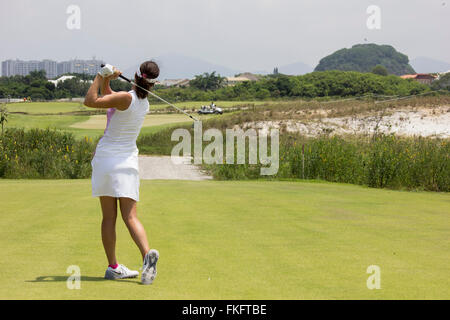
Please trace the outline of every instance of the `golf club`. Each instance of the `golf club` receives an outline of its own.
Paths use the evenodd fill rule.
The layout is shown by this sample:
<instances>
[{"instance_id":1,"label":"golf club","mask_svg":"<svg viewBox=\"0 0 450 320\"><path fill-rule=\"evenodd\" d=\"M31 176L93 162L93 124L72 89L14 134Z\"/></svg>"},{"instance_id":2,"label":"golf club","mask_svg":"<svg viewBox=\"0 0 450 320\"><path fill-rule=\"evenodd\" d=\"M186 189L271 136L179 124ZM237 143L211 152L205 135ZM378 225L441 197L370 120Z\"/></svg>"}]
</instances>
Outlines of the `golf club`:
<instances>
[{"instance_id":1,"label":"golf club","mask_svg":"<svg viewBox=\"0 0 450 320\"><path fill-rule=\"evenodd\" d=\"M119 77L128 82L145 91L154 97L171 106L177 110L181 112L189 117L193 120L195 121L199 121L199 120L181 109L177 107L171 103L162 98L150 91L140 86L133 81L129 79L121 74ZM101 64L102 69L105 65L106 64Z\"/></svg>"}]
</instances>

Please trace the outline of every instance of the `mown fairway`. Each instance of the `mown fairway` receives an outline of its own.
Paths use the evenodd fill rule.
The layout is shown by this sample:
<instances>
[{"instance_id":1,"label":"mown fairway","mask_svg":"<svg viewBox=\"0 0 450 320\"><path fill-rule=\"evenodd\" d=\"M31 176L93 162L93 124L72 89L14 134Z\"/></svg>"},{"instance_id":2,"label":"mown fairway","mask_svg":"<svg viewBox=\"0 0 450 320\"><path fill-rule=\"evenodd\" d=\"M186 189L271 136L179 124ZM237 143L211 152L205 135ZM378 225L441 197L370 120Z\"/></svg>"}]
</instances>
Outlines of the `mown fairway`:
<instances>
[{"instance_id":1,"label":"mown fairway","mask_svg":"<svg viewBox=\"0 0 450 320\"><path fill-rule=\"evenodd\" d=\"M102 136L106 125L106 115L82 116L76 115L28 115L10 114L5 128L12 127L30 129L36 128L41 129L51 128L71 132L78 139L86 137L94 139ZM147 115L145 122L141 130L140 135L152 133L166 127L183 123L189 123L191 120L184 115L174 114L168 114L156 115Z\"/></svg>"},{"instance_id":2,"label":"mown fairway","mask_svg":"<svg viewBox=\"0 0 450 320\"><path fill-rule=\"evenodd\" d=\"M182 114L150 114L145 117L143 124L143 128L148 127L189 122L190 120L186 115ZM103 129L106 127L107 119L105 115L95 115L90 117L85 121L75 123L70 126L71 128L88 129ZM198 120L203 120L216 116L214 115L194 115Z\"/></svg>"},{"instance_id":3,"label":"mown fairway","mask_svg":"<svg viewBox=\"0 0 450 320\"><path fill-rule=\"evenodd\" d=\"M82 102L56 102L50 101L48 102L33 102L11 103L7 104L7 107L10 112L24 112L32 114L46 113L65 113L77 111L86 111L90 109L84 106Z\"/></svg>"},{"instance_id":4,"label":"mown fairway","mask_svg":"<svg viewBox=\"0 0 450 320\"><path fill-rule=\"evenodd\" d=\"M72 132L76 138L81 138L88 137L94 139L103 135L104 130L106 126L106 115L74 115L73 112L86 111L91 111L94 109L84 107L81 102L29 102L25 103L11 103L7 105L8 111L12 113L8 117L8 121L5 125L5 128L12 127L29 129L34 128L44 129L51 128ZM152 114L152 110L161 109L168 105L155 105L151 104L150 113L145 120L141 131L141 135L152 133L168 126L177 125L184 123L188 123L192 121L187 116L180 113L164 114ZM194 108L197 109L202 105L202 102L186 102L175 104L179 107L190 109ZM225 107L230 107L238 105L243 105L250 102L229 101L227 102L222 102L218 105ZM224 117L216 115L199 115L194 112L192 112L196 118L204 120L213 117ZM12 112L22 112L20 114Z\"/></svg>"},{"instance_id":5,"label":"mown fairway","mask_svg":"<svg viewBox=\"0 0 450 320\"><path fill-rule=\"evenodd\" d=\"M160 251L157 280L150 286L140 285L138 280L107 281L102 278L107 264L100 239L100 207L97 199L91 197L90 180L0 180L1 215L0 224L0 245L2 249L0 289L0 299L300 299L450 299L450 270L448 266L450 243L449 194L390 191L338 184L305 182L223 182L141 181L141 200L138 205L139 215L149 234L151 245ZM118 261L137 271L141 266L139 254L122 222L118 221ZM81 290L71 290L66 288L67 267L77 264L81 270ZM381 290L369 290L366 286L368 265L378 265L381 269Z\"/></svg>"},{"instance_id":6,"label":"mown fairway","mask_svg":"<svg viewBox=\"0 0 450 320\"><path fill-rule=\"evenodd\" d=\"M7 107L10 112L23 112L35 114L44 113L64 113L76 111L82 111L93 110L85 106L84 106L82 102L75 101L71 102L55 102L51 101L49 102L29 102L11 103L7 104ZM218 107L227 108L241 106L249 104L261 105L267 103L267 101L216 101L215 103ZM182 102L174 103L174 105L180 108L198 110L203 105L210 105L211 101L189 101L187 102ZM157 102L150 101L150 109L153 110L157 109L172 108L166 104L164 104L158 100Z\"/></svg>"}]
</instances>

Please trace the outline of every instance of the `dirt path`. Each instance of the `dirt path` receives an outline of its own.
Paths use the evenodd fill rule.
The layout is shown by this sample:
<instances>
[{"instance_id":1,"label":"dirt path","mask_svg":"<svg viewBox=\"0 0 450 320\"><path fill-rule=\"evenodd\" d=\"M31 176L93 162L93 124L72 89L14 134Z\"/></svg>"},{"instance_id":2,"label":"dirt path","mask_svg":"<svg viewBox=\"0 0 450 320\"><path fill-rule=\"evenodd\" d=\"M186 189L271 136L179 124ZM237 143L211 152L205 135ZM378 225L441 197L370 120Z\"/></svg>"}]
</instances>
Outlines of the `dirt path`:
<instances>
[{"instance_id":1,"label":"dirt path","mask_svg":"<svg viewBox=\"0 0 450 320\"><path fill-rule=\"evenodd\" d=\"M177 163L173 162L170 156L139 156L139 164L140 178L144 180L152 180L156 179L171 180L207 180L212 179L212 177L204 173L196 166L192 164L190 158L184 157L178 157L175 159Z\"/></svg>"}]
</instances>

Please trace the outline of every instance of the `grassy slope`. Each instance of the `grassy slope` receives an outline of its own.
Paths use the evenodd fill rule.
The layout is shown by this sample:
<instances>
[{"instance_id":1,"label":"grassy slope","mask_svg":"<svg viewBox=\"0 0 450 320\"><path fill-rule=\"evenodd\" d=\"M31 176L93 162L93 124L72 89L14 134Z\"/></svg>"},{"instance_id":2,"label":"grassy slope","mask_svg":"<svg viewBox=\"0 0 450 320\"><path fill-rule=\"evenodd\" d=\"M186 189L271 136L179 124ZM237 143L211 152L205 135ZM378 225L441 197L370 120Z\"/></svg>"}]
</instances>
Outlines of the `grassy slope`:
<instances>
[{"instance_id":1,"label":"grassy slope","mask_svg":"<svg viewBox=\"0 0 450 320\"><path fill-rule=\"evenodd\" d=\"M138 212L149 233L151 246L159 249L161 256L157 281L151 286L138 285L138 280L102 281L106 262L100 240L100 209L98 201L90 196L90 180L42 180L38 181L0 180L0 195L2 202L2 216L0 220L0 245L2 249L0 289L0 299L26 298L86 299L90 298L111 299L315 299L382 299L450 298L450 271L448 267L450 222L448 211L450 195L434 193L413 193L372 189L340 184L287 182L222 182L142 181ZM118 225L118 260L137 270L140 266L140 256L121 221ZM79 265L82 273L81 290L67 290L66 285L66 270L69 265ZM381 290L368 290L366 268L373 264L381 266Z\"/></svg>"}]
</instances>

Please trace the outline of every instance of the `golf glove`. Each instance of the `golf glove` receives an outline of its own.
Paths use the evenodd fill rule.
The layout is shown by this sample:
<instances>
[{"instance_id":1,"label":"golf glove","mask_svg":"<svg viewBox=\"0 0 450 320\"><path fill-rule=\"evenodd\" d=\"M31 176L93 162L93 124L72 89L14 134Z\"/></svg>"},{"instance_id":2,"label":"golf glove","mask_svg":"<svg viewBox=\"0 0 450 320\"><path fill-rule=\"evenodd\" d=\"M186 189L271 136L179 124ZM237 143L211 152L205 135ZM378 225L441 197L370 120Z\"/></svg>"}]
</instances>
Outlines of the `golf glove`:
<instances>
[{"instance_id":1,"label":"golf glove","mask_svg":"<svg viewBox=\"0 0 450 320\"><path fill-rule=\"evenodd\" d=\"M112 65L108 64L106 64L106 65L102 67L98 73L98 74L104 78L112 75L113 73L114 75L114 67Z\"/></svg>"}]
</instances>

